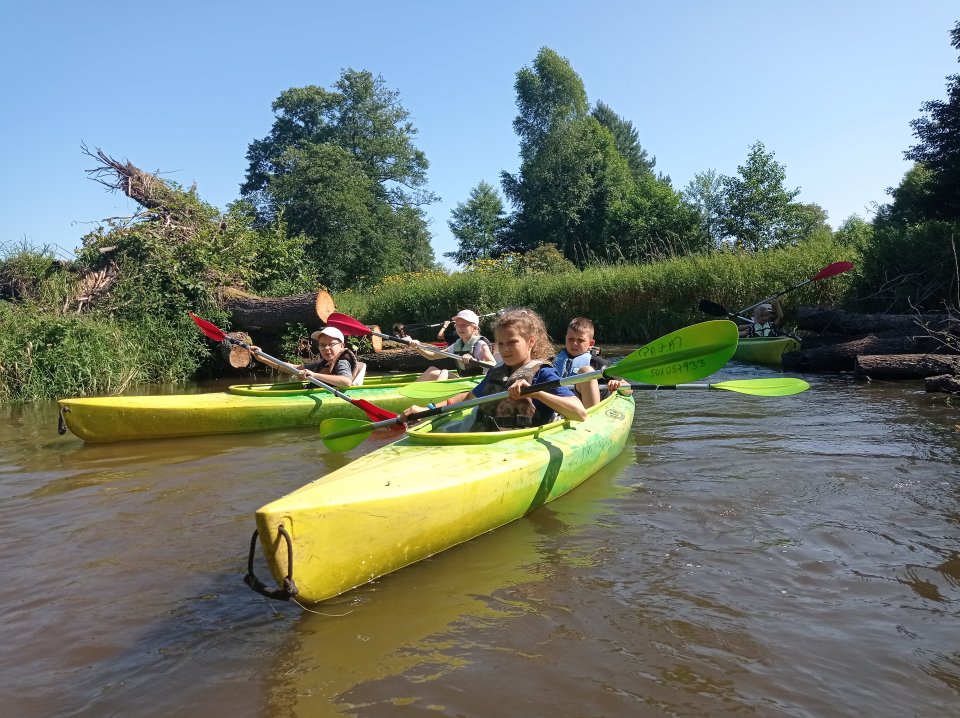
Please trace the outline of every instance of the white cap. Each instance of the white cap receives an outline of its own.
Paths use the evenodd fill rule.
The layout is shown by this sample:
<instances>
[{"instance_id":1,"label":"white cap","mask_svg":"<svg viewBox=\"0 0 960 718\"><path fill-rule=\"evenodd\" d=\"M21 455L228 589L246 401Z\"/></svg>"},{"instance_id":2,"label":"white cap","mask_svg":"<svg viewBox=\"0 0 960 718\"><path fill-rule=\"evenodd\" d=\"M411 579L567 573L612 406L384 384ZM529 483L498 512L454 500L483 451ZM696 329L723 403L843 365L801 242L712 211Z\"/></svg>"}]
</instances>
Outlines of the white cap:
<instances>
[{"instance_id":1,"label":"white cap","mask_svg":"<svg viewBox=\"0 0 960 718\"><path fill-rule=\"evenodd\" d=\"M762 303L758 305L757 304L757 309L763 309L768 311L772 311L773 310L773 306L769 303Z\"/></svg>"},{"instance_id":2,"label":"white cap","mask_svg":"<svg viewBox=\"0 0 960 718\"><path fill-rule=\"evenodd\" d=\"M343 333L337 328L329 326L314 332L310 335L313 340L319 341L320 335L325 335L343 342L345 341Z\"/></svg>"},{"instance_id":3,"label":"white cap","mask_svg":"<svg viewBox=\"0 0 960 718\"><path fill-rule=\"evenodd\" d=\"M461 319L471 324L479 326L479 317L476 313L468 309L466 309L459 312L452 320Z\"/></svg>"}]
</instances>

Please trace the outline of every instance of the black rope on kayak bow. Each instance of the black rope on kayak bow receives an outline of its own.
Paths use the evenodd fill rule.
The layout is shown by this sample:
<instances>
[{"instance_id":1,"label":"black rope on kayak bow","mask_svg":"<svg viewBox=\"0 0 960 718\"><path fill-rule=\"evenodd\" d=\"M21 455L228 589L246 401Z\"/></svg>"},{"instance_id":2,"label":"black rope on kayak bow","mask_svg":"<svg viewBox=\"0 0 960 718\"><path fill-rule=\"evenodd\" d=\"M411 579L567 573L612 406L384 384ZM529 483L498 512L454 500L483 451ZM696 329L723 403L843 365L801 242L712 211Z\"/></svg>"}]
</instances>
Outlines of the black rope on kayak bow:
<instances>
[{"instance_id":1,"label":"black rope on kayak bow","mask_svg":"<svg viewBox=\"0 0 960 718\"><path fill-rule=\"evenodd\" d=\"M65 407L61 407L59 412L57 429L58 435L62 435L67 432L67 428L64 417L64 412L71 410Z\"/></svg>"},{"instance_id":2,"label":"black rope on kayak bow","mask_svg":"<svg viewBox=\"0 0 960 718\"><path fill-rule=\"evenodd\" d=\"M253 569L253 563L258 535L258 530L253 531L248 559L247 573L244 577L244 581L251 589L268 598L280 600L288 600L297 595L299 591L293 579L293 556L292 539L282 524L278 528L278 534L284 538L287 544L288 564L288 574L283 580L283 588L271 588L258 579L255 575Z\"/></svg>"}]
</instances>

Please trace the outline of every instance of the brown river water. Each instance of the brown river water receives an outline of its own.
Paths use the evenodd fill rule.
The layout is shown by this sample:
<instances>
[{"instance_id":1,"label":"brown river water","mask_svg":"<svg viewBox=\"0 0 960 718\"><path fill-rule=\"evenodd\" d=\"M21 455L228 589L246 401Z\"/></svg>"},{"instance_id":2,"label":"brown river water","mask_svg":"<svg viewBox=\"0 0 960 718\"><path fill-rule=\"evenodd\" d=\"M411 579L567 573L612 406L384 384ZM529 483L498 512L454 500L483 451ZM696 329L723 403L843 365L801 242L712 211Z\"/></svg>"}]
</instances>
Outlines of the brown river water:
<instances>
[{"instance_id":1,"label":"brown river water","mask_svg":"<svg viewBox=\"0 0 960 718\"><path fill-rule=\"evenodd\" d=\"M623 455L579 488L522 520L310 609L262 598L242 583L256 508L384 443L375 437L344 456L330 454L314 429L95 445L56 432L56 406L0 407L0 712L20 718L60 716L364 716L557 716L957 716L960 705L960 402L910 383L855 383L844 376L808 376L812 389L795 397L766 398L723 392L638 392L634 430ZM732 364L712 380L772 376L772 371ZM191 392L219 389L222 383L191 387Z\"/></svg>"}]
</instances>

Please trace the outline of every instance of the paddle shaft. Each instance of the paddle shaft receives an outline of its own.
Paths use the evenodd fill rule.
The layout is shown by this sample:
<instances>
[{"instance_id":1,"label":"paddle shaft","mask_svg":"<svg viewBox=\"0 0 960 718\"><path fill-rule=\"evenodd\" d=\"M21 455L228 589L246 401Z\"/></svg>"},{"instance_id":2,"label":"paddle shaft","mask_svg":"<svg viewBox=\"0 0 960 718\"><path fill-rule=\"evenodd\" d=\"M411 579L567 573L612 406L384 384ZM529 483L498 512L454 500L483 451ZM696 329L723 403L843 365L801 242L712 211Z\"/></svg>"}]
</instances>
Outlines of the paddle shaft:
<instances>
[{"instance_id":1,"label":"paddle shaft","mask_svg":"<svg viewBox=\"0 0 960 718\"><path fill-rule=\"evenodd\" d=\"M824 268L814 276L754 304L737 311L737 315L744 314L764 303L768 303L777 298L789 292L813 282L828 278L847 271L853 268L853 264L849 262L837 262Z\"/></svg>"},{"instance_id":2,"label":"paddle shaft","mask_svg":"<svg viewBox=\"0 0 960 718\"><path fill-rule=\"evenodd\" d=\"M446 320L448 321L431 324L422 324L416 323L404 325L406 329L420 330L422 329L437 328L449 324L451 320ZM500 312L493 312L486 314L480 315L481 318L495 316Z\"/></svg>"},{"instance_id":3,"label":"paddle shaft","mask_svg":"<svg viewBox=\"0 0 960 718\"><path fill-rule=\"evenodd\" d=\"M451 404L441 407L436 407L393 419L376 422L364 427L363 431L371 431L378 428L388 427L401 423L407 423L484 404L509 398L509 391L503 391ZM605 376L605 370L573 375L572 376L528 386L521 390L521 396L588 381ZM348 429L340 432L334 432L324 437L326 439L334 439L357 433L355 429Z\"/></svg>"},{"instance_id":4,"label":"paddle shaft","mask_svg":"<svg viewBox=\"0 0 960 718\"><path fill-rule=\"evenodd\" d=\"M437 348L432 347L428 348L421 343L414 340L387 334L368 329L366 330L372 335L414 346L420 346L430 353L438 354L447 357L460 361L464 358L460 355ZM486 368L494 368L495 364L474 359L477 364Z\"/></svg>"}]
</instances>

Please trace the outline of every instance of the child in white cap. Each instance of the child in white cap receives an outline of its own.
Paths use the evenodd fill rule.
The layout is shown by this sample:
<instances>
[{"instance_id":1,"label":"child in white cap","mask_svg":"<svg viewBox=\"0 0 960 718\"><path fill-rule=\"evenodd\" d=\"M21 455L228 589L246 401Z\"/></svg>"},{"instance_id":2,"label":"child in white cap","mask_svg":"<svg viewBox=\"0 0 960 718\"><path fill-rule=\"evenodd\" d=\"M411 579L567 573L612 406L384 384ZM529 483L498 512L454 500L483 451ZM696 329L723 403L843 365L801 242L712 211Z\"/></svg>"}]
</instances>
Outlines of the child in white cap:
<instances>
[{"instance_id":1,"label":"child in white cap","mask_svg":"<svg viewBox=\"0 0 960 718\"><path fill-rule=\"evenodd\" d=\"M762 303L755 307L752 322L740 327L739 337L771 337L780 335L779 327L783 319L783 313L778 300L774 298L771 303Z\"/></svg>"},{"instance_id":2,"label":"child in white cap","mask_svg":"<svg viewBox=\"0 0 960 718\"><path fill-rule=\"evenodd\" d=\"M326 384L336 387L348 387L352 384L358 368L358 359L352 350L346 345L344 335L339 329L328 326L311 334L311 338L317 342L320 354L320 360L299 365L300 374L303 378L314 377L321 380Z\"/></svg>"},{"instance_id":3,"label":"child in white cap","mask_svg":"<svg viewBox=\"0 0 960 718\"><path fill-rule=\"evenodd\" d=\"M485 368L476 362L486 362L492 365L495 360L490 342L480 334L479 317L473 310L464 309L452 318L458 337L456 341L446 347L446 351L461 355L462 359L457 361L458 369L461 376L471 376L484 373ZM448 378L448 370L431 366L421 376L419 381L442 380ZM438 356L418 342L412 346L423 356L431 359Z\"/></svg>"}]
</instances>

